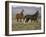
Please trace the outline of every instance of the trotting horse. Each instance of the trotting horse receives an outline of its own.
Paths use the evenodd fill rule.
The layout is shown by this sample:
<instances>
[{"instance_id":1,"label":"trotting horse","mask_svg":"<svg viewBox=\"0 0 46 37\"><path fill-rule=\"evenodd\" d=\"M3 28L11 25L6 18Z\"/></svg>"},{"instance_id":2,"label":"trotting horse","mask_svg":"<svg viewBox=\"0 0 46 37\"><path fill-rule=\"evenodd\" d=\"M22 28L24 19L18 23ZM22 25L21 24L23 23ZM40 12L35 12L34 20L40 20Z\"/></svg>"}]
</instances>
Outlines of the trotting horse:
<instances>
[{"instance_id":1,"label":"trotting horse","mask_svg":"<svg viewBox=\"0 0 46 37\"><path fill-rule=\"evenodd\" d=\"M24 13L23 15L24 10L23 8L21 12L16 14L17 23L20 19L20 21L21 23L24 15Z\"/></svg>"}]
</instances>

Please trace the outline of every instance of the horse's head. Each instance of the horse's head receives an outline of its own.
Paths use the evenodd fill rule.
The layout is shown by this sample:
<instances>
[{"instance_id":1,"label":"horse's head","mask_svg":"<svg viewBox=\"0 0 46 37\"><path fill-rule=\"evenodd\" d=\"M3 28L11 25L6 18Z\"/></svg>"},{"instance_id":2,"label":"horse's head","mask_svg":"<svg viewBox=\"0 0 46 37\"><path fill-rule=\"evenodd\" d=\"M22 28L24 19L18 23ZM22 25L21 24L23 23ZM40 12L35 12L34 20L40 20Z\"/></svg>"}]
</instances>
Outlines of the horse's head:
<instances>
[{"instance_id":1,"label":"horse's head","mask_svg":"<svg viewBox=\"0 0 46 37\"><path fill-rule=\"evenodd\" d=\"M24 9L22 9L21 14L22 15L23 15Z\"/></svg>"}]
</instances>

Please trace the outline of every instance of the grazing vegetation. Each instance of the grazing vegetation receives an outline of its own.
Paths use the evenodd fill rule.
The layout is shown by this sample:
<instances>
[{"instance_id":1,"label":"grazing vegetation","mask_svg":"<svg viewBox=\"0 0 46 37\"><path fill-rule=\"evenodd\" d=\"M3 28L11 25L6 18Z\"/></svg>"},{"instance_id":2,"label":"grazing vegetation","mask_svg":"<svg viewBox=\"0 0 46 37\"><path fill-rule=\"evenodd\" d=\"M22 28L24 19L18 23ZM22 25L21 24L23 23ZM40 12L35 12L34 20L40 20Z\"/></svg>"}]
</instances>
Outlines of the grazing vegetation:
<instances>
[{"instance_id":1,"label":"grazing vegetation","mask_svg":"<svg viewBox=\"0 0 46 37\"><path fill-rule=\"evenodd\" d=\"M24 30L37 30L41 29L41 23L39 21L38 23L33 21L28 23L20 22L18 22L14 19L12 19L12 31Z\"/></svg>"}]
</instances>

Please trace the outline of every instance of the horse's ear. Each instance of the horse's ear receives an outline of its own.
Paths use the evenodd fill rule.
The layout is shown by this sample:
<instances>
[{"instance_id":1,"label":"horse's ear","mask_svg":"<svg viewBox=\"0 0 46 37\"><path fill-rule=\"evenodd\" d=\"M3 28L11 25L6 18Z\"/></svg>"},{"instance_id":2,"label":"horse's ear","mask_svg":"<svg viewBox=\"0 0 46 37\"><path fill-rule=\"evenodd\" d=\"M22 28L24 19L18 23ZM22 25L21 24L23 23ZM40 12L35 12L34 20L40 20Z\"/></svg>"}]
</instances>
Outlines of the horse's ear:
<instances>
[{"instance_id":1,"label":"horse's ear","mask_svg":"<svg viewBox=\"0 0 46 37\"><path fill-rule=\"evenodd\" d=\"M24 11L24 9L21 10Z\"/></svg>"}]
</instances>

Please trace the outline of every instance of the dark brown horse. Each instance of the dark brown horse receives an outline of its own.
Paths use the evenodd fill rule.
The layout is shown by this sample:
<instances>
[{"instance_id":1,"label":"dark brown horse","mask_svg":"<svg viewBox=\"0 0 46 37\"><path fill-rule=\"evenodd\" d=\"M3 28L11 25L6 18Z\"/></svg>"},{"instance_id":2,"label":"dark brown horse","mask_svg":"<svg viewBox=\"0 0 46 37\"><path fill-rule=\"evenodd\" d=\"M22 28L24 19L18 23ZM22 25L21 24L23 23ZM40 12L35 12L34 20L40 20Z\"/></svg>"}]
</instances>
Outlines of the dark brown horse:
<instances>
[{"instance_id":1,"label":"dark brown horse","mask_svg":"<svg viewBox=\"0 0 46 37\"><path fill-rule=\"evenodd\" d=\"M27 15L23 18L27 20L24 22L28 22L30 18L31 22L33 21L37 21L38 22L37 20L39 11L35 11L37 12L33 15Z\"/></svg>"},{"instance_id":2,"label":"dark brown horse","mask_svg":"<svg viewBox=\"0 0 46 37\"><path fill-rule=\"evenodd\" d=\"M22 12L16 14L17 23L20 19L20 21L21 23L24 15L24 13L23 15L24 10L20 11Z\"/></svg>"}]
</instances>

